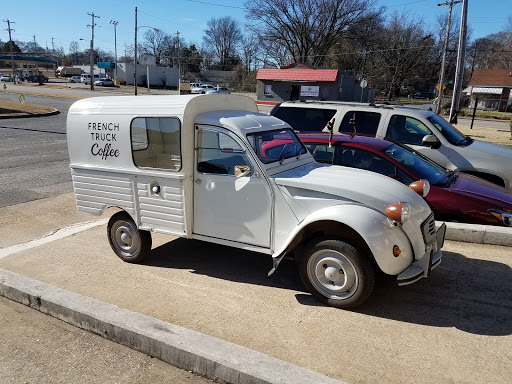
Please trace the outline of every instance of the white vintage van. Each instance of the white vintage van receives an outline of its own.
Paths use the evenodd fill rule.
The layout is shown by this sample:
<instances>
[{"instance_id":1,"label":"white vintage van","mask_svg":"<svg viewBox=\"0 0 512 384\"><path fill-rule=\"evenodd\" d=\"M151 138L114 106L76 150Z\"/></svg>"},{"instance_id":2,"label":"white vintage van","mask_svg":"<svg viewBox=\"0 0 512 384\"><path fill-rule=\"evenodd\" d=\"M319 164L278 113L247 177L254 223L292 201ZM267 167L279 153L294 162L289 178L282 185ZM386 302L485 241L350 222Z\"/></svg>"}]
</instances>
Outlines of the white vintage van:
<instances>
[{"instance_id":1,"label":"white vintage van","mask_svg":"<svg viewBox=\"0 0 512 384\"><path fill-rule=\"evenodd\" d=\"M272 116L258 113L257 106L249 97L231 95L129 96L88 98L72 104L67 117L67 135L72 176L78 212L100 216L108 207L116 207L122 210L112 216L107 228L107 236L114 252L126 262L139 262L151 252L151 231L216 243L269 255L273 260L273 272L284 256L293 257L299 265L301 279L309 291L324 303L341 308L355 307L365 301L372 291L376 268L396 277L400 285L410 284L428 275L440 263L445 227L436 230L433 213L420 194L428 193L428 182L419 182L409 188L394 180L371 172L317 163L288 124Z\"/></svg>"}]
</instances>

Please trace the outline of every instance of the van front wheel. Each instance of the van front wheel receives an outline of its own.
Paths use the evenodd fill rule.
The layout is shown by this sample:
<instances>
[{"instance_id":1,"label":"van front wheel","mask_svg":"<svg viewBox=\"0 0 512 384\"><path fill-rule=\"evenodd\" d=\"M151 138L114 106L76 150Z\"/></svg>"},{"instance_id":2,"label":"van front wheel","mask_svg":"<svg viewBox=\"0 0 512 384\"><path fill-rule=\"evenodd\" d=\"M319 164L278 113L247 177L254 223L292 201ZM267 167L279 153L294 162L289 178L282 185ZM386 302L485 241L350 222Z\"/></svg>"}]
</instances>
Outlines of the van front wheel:
<instances>
[{"instance_id":1,"label":"van front wheel","mask_svg":"<svg viewBox=\"0 0 512 384\"><path fill-rule=\"evenodd\" d=\"M299 271L301 279L306 288L319 300L331 306L344 309L353 308L363 303L369 296L374 288L375 272L367 256L359 250L351 245L339 240L323 240L312 244L308 247L299 264Z\"/></svg>"},{"instance_id":2,"label":"van front wheel","mask_svg":"<svg viewBox=\"0 0 512 384\"><path fill-rule=\"evenodd\" d=\"M139 230L130 216L125 212L118 212L111 217L108 223L107 230L107 237L112 248L116 255L126 262L133 263L141 262L151 251L152 241L150 232Z\"/></svg>"}]
</instances>

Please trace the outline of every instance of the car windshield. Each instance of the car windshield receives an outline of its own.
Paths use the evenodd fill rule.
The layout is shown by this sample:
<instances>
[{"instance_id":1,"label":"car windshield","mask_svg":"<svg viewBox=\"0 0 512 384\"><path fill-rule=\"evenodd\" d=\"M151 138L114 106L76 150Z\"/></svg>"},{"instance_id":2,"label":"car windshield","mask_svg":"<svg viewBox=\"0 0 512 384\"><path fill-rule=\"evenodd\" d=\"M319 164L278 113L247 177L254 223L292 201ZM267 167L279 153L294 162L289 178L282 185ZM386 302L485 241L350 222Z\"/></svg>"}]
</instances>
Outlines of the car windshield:
<instances>
[{"instance_id":1,"label":"car windshield","mask_svg":"<svg viewBox=\"0 0 512 384\"><path fill-rule=\"evenodd\" d=\"M433 114L427 118L440 132L451 144L463 146L464 145L469 145L472 141L470 138L465 136L452 125L437 114Z\"/></svg>"},{"instance_id":2,"label":"car windshield","mask_svg":"<svg viewBox=\"0 0 512 384\"><path fill-rule=\"evenodd\" d=\"M440 166L425 157L421 154L411 148L404 145L397 144L393 144L383 150L384 153L403 165L422 179L427 179L431 185L443 185L447 183L451 175L450 173Z\"/></svg>"},{"instance_id":3,"label":"car windshield","mask_svg":"<svg viewBox=\"0 0 512 384\"><path fill-rule=\"evenodd\" d=\"M307 153L307 150L303 144L292 130L288 128L279 130L261 132L247 135L247 138L262 163L267 164L279 161L281 162L288 158L295 157L299 158L303 154Z\"/></svg>"}]
</instances>

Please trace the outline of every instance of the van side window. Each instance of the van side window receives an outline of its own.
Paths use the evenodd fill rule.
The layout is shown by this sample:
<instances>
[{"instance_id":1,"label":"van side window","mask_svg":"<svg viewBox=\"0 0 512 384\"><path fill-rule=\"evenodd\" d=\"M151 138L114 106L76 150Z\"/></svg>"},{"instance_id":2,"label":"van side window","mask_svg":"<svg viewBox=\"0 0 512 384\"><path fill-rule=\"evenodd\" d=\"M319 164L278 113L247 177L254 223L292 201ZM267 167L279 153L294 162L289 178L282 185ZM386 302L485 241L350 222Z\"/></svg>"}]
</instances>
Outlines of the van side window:
<instances>
[{"instance_id":1,"label":"van side window","mask_svg":"<svg viewBox=\"0 0 512 384\"><path fill-rule=\"evenodd\" d=\"M226 134L214 130L204 129L199 129L197 138L198 142L197 155L197 171L203 173L231 175L235 175L235 166L248 166L252 168L249 161L243 149L233 138Z\"/></svg>"},{"instance_id":2,"label":"van side window","mask_svg":"<svg viewBox=\"0 0 512 384\"><path fill-rule=\"evenodd\" d=\"M354 125L350 124L351 120L355 122L357 133L363 135L368 136L375 137L378 129L381 116L380 113L360 111L350 111L345 114L340 126L339 131L345 133L354 133Z\"/></svg>"},{"instance_id":3,"label":"van side window","mask_svg":"<svg viewBox=\"0 0 512 384\"><path fill-rule=\"evenodd\" d=\"M288 123L294 130L302 132L311 131L319 132L323 130L328 122L335 115L336 111L335 109L298 108L289 108L278 108L275 112L274 116Z\"/></svg>"},{"instance_id":4,"label":"van side window","mask_svg":"<svg viewBox=\"0 0 512 384\"><path fill-rule=\"evenodd\" d=\"M181 128L179 119L175 118L158 118L153 117L149 118L137 118L132 121L131 126L131 138L133 159L136 166L173 170L177 171L181 169L181 149L180 134Z\"/></svg>"},{"instance_id":5,"label":"van side window","mask_svg":"<svg viewBox=\"0 0 512 384\"><path fill-rule=\"evenodd\" d=\"M415 145L422 145L422 141L423 137L433 134L431 130L422 122L414 118L402 115L393 115L390 119L386 135L386 139L401 143Z\"/></svg>"}]
</instances>

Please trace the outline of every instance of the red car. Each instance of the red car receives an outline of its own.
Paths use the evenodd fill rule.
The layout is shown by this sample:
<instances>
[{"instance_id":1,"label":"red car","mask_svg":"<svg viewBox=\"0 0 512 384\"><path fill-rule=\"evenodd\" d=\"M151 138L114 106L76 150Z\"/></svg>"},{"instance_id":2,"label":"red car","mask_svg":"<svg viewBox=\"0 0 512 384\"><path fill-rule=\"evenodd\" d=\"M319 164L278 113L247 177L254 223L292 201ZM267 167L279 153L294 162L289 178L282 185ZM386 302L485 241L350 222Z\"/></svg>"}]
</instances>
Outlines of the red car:
<instances>
[{"instance_id":1,"label":"red car","mask_svg":"<svg viewBox=\"0 0 512 384\"><path fill-rule=\"evenodd\" d=\"M416 180L425 179L429 181L431 187L426 199L434 212L437 220L490 225L512 226L512 192L504 188L480 178L460 172L448 171L407 146L382 140L359 136L353 138L343 135L335 135L329 147L329 134L320 134L300 134L301 139L317 161L322 162L359 168L376 172L393 178L407 185ZM378 194L378 186L374 187Z\"/></svg>"}]
</instances>

